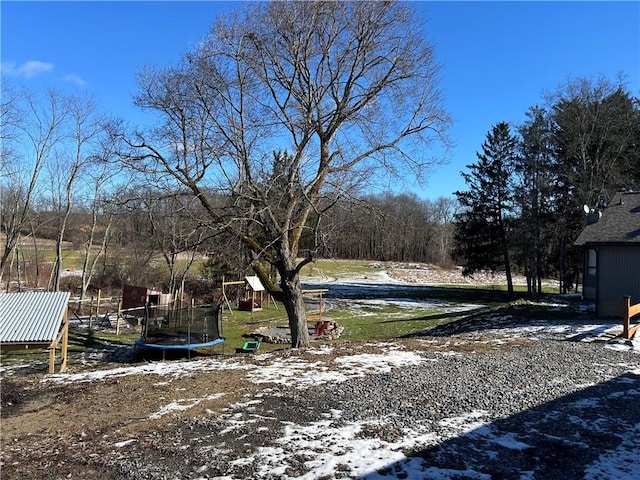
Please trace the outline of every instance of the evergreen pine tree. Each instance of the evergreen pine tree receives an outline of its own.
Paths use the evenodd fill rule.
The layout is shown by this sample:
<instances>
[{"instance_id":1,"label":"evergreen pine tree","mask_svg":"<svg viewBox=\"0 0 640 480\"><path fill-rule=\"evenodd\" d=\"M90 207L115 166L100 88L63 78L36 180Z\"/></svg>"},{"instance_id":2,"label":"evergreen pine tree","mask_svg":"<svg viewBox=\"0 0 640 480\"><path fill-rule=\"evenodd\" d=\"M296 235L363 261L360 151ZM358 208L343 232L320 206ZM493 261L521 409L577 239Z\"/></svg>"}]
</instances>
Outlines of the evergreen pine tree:
<instances>
[{"instance_id":1,"label":"evergreen pine tree","mask_svg":"<svg viewBox=\"0 0 640 480\"><path fill-rule=\"evenodd\" d=\"M487 269L495 272L503 268L506 275L509 295L513 295L510 252L511 246L510 232L514 203L514 193L513 176L518 147L518 138L511 134L509 125L501 121L490 129L482 146L482 153L476 152L478 162L467 166L470 172L461 172L468 187L466 191L455 192L463 211L457 216L455 239L455 246L456 255L464 259L465 264L463 274L472 275L478 271Z\"/></svg>"},{"instance_id":2,"label":"evergreen pine tree","mask_svg":"<svg viewBox=\"0 0 640 480\"><path fill-rule=\"evenodd\" d=\"M515 198L519 213L517 228L518 249L520 253L519 264L523 269L527 280L528 294L534 296L542 291L542 279L549 254L545 246L550 240L551 213L554 157L550 122L546 111L539 107L532 107L526 114L528 119L519 129L521 137L520 151L515 168L518 181Z\"/></svg>"}]
</instances>

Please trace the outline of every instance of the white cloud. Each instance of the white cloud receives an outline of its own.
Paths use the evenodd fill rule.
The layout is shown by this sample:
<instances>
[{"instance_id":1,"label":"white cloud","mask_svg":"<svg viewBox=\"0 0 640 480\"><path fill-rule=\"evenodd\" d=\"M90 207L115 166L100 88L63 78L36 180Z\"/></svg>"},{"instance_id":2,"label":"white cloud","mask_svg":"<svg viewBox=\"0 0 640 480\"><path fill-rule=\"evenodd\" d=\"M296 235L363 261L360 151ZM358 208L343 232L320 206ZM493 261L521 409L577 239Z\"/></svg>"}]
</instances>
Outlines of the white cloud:
<instances>
[{"instance_id":1,"label":"white cloud","mask_svg":"<svg viewBox=\"0 0 640 480\"><path fill-rule=\"evenodd\" d=\"M66 74L68 75L64 75L63 80L69 82L73 83L79 86L84 86L86 85L86 81L80 76L76 74Z\"/></svg>"},{"instance_id":2,"label":"white cloud","mask_svg":"<svg viewBox=\"0 0 640 480\"><path fill-rule=\"evenodd\" d=\"M31 60L18 65L14 62L2 62L0 66L2 74L10 76L22 77L28 79L38 75L50 72L54 70L54 65L49 62L43 62L35 60Z\"/></svg>"},{"instance_id":3,"label":"white cloud","mask_svg":"<svg viewBox=\"0 0 640 480\"><path fill-rule=\"evenodd\" d=\"M54 63L31 60L20 64L13 62L4 62L0 63L0 71L2 75L10 77L17 77L25 79L30 79L40 75L51 73L55 70ZM63 81L72 83L83 88L88 83L79 75L71 73L72 74L66 74L61 77Z\"/></svg>"}]
</instances>

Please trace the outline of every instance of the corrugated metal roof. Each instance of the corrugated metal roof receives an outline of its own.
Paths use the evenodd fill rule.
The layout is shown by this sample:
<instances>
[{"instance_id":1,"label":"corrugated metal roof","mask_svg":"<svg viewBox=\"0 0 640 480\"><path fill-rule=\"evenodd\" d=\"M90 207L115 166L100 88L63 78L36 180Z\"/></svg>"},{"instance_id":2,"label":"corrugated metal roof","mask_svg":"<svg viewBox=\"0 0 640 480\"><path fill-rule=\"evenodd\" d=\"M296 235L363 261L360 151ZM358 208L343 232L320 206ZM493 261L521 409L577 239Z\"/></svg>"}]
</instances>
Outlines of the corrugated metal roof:
<instances>
[{"instance_id":1,"label":"corrugated metal roof","mask_svg":"<svg viewBox=\"0 0 640 480\"><path fill-rule=\"evenodd\" d=\"M70 296L69 292L20 292L16 293L0 293L0 343L43 343L53 341L59 333Z\"/></svg>"}]
</instances>

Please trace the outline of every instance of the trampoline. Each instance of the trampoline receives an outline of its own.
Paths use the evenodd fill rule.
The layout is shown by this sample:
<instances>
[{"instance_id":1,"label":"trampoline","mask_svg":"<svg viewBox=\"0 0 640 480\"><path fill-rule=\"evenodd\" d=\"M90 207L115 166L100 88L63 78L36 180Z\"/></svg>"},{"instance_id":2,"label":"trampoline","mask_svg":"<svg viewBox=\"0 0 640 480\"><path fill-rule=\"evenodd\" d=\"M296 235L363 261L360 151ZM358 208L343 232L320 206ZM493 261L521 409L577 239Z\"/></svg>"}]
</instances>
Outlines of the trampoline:
<instances>
[{"instance_id":1,"label":"trampoline","mask_svg":"<svg viewBox=\"0 0 640 480\"><path fill-rule=\"evenodd\" d=\"M168 305L145 305L143 315L141 337L135 340L135 346L143 349L154 350L163 352L181 350L190 352L197 349L212 348L225 342L225 338L221 335L221 318L222 310L219 305L205 305L176 308L170 304Z\"/></svg>"}]
</instances>

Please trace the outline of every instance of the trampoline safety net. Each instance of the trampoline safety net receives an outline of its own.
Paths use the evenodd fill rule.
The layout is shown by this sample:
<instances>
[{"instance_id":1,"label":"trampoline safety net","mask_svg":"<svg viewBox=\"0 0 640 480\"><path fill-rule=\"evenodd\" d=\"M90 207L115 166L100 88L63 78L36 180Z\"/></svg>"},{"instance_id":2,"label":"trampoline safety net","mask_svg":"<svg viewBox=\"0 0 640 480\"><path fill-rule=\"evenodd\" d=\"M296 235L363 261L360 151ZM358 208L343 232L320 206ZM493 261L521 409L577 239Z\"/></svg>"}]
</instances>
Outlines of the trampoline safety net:
<instances>
[{"instance_id":1,"label":"trampoline safety net","mask_svg":"<svg viewBox=\"0 0 640 480\"><path fill-rule=\"evenodd\" d=\"M220 318L222 312L218 305L212 305L188 306L176 309L173 304L168 305L149 305L144 308L144 315L142 323L141 343L158 348L190 348L215 344L223 341L220 329Z\"/></svg>"}]
</instances>

